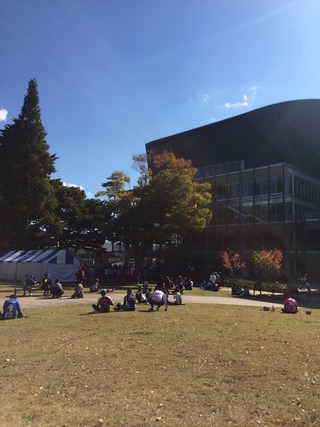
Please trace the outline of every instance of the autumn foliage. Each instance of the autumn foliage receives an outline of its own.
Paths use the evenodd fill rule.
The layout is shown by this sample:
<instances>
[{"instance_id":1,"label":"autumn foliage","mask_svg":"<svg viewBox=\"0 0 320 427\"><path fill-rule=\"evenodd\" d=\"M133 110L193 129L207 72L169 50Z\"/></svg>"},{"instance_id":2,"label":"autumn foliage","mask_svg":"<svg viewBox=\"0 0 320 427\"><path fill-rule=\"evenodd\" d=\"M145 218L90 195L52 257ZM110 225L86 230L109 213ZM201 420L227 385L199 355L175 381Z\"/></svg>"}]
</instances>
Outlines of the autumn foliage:
<instances>
[{"instance_id":1,"label":"autumn foliage","mask_svg":"<svg viewBox=\"0 0 320 427\"><path fill-rule=\"evenodd\" d=\"M254 267L256 270L262 273L270 274L279 272L281 270L282 266L283 255L281 250L276 249L272 250L268 250L264 248L260 250L256 250L252 251L252 259Z\"/></svg>"},{"instance_id":2,"label":"autumn foliage","mask_svg":"<svg viewBox=\"0 0 320 427\"><path fill-rule=\"evenodd\" d=\"M223 267L229 272L233 279L238 270L240 270L243 268L245 268L246 264L245 262L241 260L239 253L237 252L231 254L226 251L224 251L221 256L222 260Z\"/></svg>"}]
</instances>

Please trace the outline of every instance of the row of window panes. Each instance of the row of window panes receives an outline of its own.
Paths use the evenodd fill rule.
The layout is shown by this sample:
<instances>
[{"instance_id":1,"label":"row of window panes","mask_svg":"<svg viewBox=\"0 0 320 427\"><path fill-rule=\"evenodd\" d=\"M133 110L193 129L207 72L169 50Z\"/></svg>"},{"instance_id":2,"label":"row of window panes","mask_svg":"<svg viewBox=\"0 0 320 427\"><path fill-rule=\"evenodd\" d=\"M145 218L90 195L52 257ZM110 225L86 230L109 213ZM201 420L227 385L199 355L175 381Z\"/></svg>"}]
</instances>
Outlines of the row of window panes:
<instances>
[{"instance_id":1,"label":"row of window panes","mask_svg":"<svg viewBox=\"0 0 320 427\"><path fill-rule=\"evenodd\" d=\"M320 200L320 186L314 183L310 182L298 177L294 177L295 192L295 196L307 200L319 202Z\"/></svg>"},{"instance_id":2,"label":"row of window panes","mask_svg":"<svg viewBox=\"0 0 320 427\"><path fill-rule=\"evenodd\" d=\"M255 181L251 180L246 180L242 181L242 192L241 196L246 197L256 195L263 195L279 193L283 193L283 178L279 176L269 178L270 187L268 192L268 179L266 178L256 179ZM239 181L235 182L231 182L228 186L228 196L226 193L226 185L221 185L217 184L216 192L217 194L217 198L233 198L240 197L240 182ZM285 189L286 194L292 194L292 186L290 177L285 177Z\"/></svg>"},{"instance_id":3,"label":"row of window panes","mask_svg":"<svg viewBox=\"0 0 320 427\"><path fill-rule=\"evenodd\" d=\"M293 203L271 203L269 204L261 204L242 206L239 211L239 207L230 205L231 209L228 210L224 207L220 206L215 212L214 218L217 225L229 223L230 224L235 224L239 223L239 218L241 214L241 223L265 222L293 221L294 219ZM295 204L295 216L296 220L305 220L309 218L319 219L319 210L316 211L312 208Z\"/></svg>"},{"instance_id":4,"label":"row of window panes","mask_svg":"<svg viewBox=\"0 0 320 427\"><path fill-rule=\"evenodd\" d=\"M286 204L278 204L247 206L246 207L242 206L241 213L233 210L228 211L224 208L223 210L219 209L215 212L215 223L218 225L229 223L230 224L235 224L239 223L239 219L241 214L241 221L244 225L245 223L262 222L269 222L267 221L276 222L285 220L288 221L293 221L293 208L292 204L288 203Z\"/></svg>"},{"instance_id":5,"label":"row of window panes","mask_svg":"<svg viewBox=\"0 0 320 427\"><path fill-rule=\"evenodd\" d=\"M244 169L244 162L242 159L241 161L237 161L218 164L199 167L196 175L195 179L199 178L210 177L221 174L236 172Z\"/></svg>"},{"instance_id":6,"label":"row of window panes","mask_svg":"<svg viewBox=\"0 0 320 427\"><path fill-rule=\"evenodd\" d=\"M285 188L283 188L283 176L275 176L269 178L269 192L268 189L268 178L263 178L254 180L242 180L242 197L282 193L285 191L285 195L292 194L292 181L290 176L284 176ZM295 197L297 197L312 201L319 202L320 200L320 185L295 177L294 192ZM240 197L240 182L230 182L228 186L228 194L225 193L227 188L225 184L217 184L216 191L217 198L235 198Z\"/></svg>"}]
</instances>

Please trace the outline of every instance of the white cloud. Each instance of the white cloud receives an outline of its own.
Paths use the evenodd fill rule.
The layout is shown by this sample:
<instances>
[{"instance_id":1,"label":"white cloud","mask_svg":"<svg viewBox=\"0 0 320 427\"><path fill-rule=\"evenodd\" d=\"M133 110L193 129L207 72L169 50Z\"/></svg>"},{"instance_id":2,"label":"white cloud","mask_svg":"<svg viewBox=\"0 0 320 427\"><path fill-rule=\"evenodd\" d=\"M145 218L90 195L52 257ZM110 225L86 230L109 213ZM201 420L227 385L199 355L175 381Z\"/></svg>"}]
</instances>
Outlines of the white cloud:
<instances>
[{"instance_id":1,"label":"white cloud","mask_svg":"<svg viewBox=\"0 0 320 427\"><path fill-rule=\"evenodd\" d=\"M6 121L8 113L9 112L5 109L1 107L0 110L0 122L2 121Z\"/></svg>"},{"instance_id":2,"label":"white cloud","mask_svg":"<svg viewBox=\"0 0 320 427\"><path fill-rule=\"evenodd\" d=\"M249 88L249 90L253 95L254 96L255 96L258 90L258 87L256 86Z\"/></svg>"},{"instance_id":3,"label":"white cloud","mask_svg":"<svg viewBox=\"0 0 320 427\"><path fill-rule=\"evenodd\" d=\"M223 105L227 109L248 107L252 105L252 104L255 100L259 89L257 86L253 86L248 89L248 95L244 94L242 98L242 101L231 103L228 102Z\"/></svg>"},{"instance_id":4,"label":"white cloud","mask_svg":"<svg viewBox=\"0 0 320 427\"><path fill-rule=\"evenodd\" d=\"M86 192L84 188L84 187L81 186L76 184L69 183L63 182L63 186L67 187L71 187L78 188L83 191L85 192L86 196L88 199L93 198L94 198L94 194L90 192Z\"/></svg>"},{"instance_id":5,"label":"white cloud","mask_svg":"<svg viewBox=\"0 0 320 427\"><path fill-rule=\"evenodd\" d=\"M251 100L254 101L256 97L258 91L258 87L256 86L249 88L250 96Z\"/></svg>"},{"instance_id":6,"label":"white cloud","mask_svg":"<svg viewBox=\"0 0 320 427\"><path fill-rule=\"evenodd\" d=\"M210 97L210 96L206 94L202 94L204 95L201 95L201 98L202 102L207 103L209 101Z\"/></svg>"},{"instance_id":7,"label":"white cloud","mask_svg":"<svg viewBox=\"0 0 320 427\"><path fill-rule=\"evenodd\" d=\"M84 190L84 188L82 186L75 184L63 182L63 186L68 187L75 187L81 189L79 190Z\"/></svg>"},{"instance_id":8,"label":"white cloud","mask_svg":"<svg viewBox=\"0 0 320 427\"><path fill-rule=\"evenodd\" d=\"M224 107L228 109L233 108L237 108L248 107L250 105L249 102L248 97L247 95L243 95L243 97L242 101L237 102L233 103L226 103L225 102Z\"/></svg>"}]
</instances>

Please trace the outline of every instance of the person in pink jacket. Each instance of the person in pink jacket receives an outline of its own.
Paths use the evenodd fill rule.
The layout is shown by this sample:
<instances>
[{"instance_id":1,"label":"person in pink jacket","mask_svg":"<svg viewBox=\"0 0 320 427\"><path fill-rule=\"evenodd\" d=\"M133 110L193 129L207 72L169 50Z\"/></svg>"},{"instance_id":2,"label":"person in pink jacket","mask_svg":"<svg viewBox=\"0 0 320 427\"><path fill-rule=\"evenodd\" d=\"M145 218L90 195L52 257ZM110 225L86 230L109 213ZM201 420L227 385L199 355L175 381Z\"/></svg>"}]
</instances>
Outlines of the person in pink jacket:
<instances>
[{"instance_id":1,"label":"person in pink jacket","mask_svg":"<svg viewBox=\"0 0 320 427\"><path fill-rule=\"evenodd\" d=\"M284 308L281 310L285 313L297 313L298 309L296 300L290 297L284 301Z\"/></svg>"}]
</instances>

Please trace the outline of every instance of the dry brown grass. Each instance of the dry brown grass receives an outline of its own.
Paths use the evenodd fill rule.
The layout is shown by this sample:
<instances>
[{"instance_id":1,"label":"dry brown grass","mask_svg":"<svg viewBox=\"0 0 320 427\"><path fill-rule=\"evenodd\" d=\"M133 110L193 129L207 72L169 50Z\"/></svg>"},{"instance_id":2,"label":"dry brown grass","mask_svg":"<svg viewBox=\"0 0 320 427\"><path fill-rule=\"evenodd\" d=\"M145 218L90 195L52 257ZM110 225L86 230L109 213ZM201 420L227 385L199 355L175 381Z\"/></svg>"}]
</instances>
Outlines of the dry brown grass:
<instances>
[{"instance_id":1,"label":"dry brown grass","mask_svg":"<svg viewBox=\"0 0 320 427\"><path fill-rule=\"evenodd\" d=\"M311 316L306 316L304 309L294 316L263 311L259 308L190 304L178 307L169 307L169 311L147 312L148 306L139 306L136 312L92 314L90 306L80 306L34 309L26 312L27 318L0 322L2 346L0 396L1 402L0 425L33 426L121 426L130 427L158 425L177 426L309 426L320 424L319 392L319 374L320 312L313 310Z\"/></svg>"}]
</instances>

